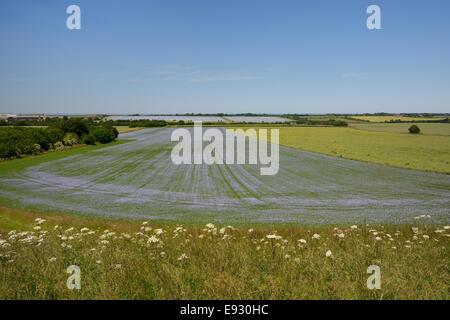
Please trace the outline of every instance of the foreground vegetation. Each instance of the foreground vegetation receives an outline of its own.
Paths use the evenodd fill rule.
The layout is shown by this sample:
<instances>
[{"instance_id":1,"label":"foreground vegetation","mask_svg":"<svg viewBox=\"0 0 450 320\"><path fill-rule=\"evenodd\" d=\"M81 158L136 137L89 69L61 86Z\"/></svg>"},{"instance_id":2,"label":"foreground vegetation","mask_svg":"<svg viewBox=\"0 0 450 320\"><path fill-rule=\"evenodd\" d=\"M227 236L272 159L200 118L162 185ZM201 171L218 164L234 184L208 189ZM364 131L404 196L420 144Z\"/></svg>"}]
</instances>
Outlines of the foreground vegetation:
<instances>
[{"instance_id":1,"label":"foreground vegetation","mask_svg":"<svg viewBox=\"0 0 450 320\"><path fill-rule=\"evenodd\" d=\"M448 136L421 135L401 134L388 132L366 131L349 128L339 128L303 127L288 128L280 128L280 144L291 147L345 158L389 165L399 167L428 171L432 171L444 173L450 173L450 143Z\"/></svg>"},{"instance_id":2,"label":"foreground vegetation","mask_svg":"<svg viewBox=\"0 0 450 320\"><path fill-rule=\"evenodd\" d=\"M281 226L260 225L255 227L247 226L185 226L148 221L140 222L97 220L68 216L48 215L43 218L16 210L0 208L3 217L10 218L0 220L0 299L263 299L449 299L450 281L449 256L450 226L430 226L426 224L427 217L418 217L416 226L382 226L378 225L328 226L319 227ZM381 267L381 290L367 290L367 269L371 264ZM79 266L81 271L81 290L69 290L66 285L69 275L65 272L70 265Z\"/></svg>"}]
</instances>

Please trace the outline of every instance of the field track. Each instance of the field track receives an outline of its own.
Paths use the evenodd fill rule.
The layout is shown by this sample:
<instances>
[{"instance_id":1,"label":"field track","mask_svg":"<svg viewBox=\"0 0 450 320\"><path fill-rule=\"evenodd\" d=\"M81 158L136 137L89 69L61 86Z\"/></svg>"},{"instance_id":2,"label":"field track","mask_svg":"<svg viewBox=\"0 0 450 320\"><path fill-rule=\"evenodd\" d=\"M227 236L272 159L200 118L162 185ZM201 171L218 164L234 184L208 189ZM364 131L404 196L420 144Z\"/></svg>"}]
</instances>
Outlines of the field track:
<instances>
[{"instance_id":1,"label":"field track","mask_svg":"<svg viewBox=\"0 0 450 320\"><path fill-rule=\"evenodd\" d=\"M131 142L51 161L29 168L23 172L0 176L0 203L11 206L50 211L114 217L187 221L250 222L357 223L365 221L383 223L412 223L415 216L430 215L433 222L450 222L450 175L421 172L353 161L284 147L280 147L280 170L276 176L260 176L258 167L252 165L174 166L169 158L172 147L170 141L171 129L147 129L120 135L125 139L136 139Z\"/></svg>"}]
</instances>

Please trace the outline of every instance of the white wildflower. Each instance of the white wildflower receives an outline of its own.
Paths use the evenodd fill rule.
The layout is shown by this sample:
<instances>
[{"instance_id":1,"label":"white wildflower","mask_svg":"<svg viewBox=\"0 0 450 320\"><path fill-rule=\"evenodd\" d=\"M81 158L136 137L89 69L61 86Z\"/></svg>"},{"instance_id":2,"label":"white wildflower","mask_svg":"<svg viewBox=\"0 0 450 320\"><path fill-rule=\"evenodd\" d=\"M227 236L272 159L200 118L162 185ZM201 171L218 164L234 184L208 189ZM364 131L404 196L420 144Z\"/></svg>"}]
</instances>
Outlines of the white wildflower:
<instances>
[{"instance_id":1,"label":"white wildflower","mask_svg":"<svg viewBox=\"0 0 450 320\"><path fill-rule=\"evenodd\" d=\"M35 219L36 224L40 225L41 224L45 223L47 221L44 219L39 218Z\"/></svg>"},{"instance_id":2,"label":"white wildflower","mask_svg":"<svg viewBox=\"0 0 450 320\"><path fill-rule=\"evenodd\" d=\"M150 236L147 241L147 243L159 243L160 241L157 237L153 236Z\"/></svg>"},{"instance_id":3,"label":"white wildflower","mask_svg":"<svg viewBox=\"0 0 450 320\"><path fill-rule=\"evenodd\" d=\"M190 258L184 253L183 253L176 259L179 261L185 260Z\"/></svg>"},{"instance_id":4,"label":"white wildflower","mask_svg":"<svg viewBox=\"0 0 450 320\"><path fill-rule=\"evenodd\" d=\"M278 235L274 234L270 234L265 236L267 237L265 238L271 239L278 240L282 239L282 237Z\"/></svg>"}]
</instances>

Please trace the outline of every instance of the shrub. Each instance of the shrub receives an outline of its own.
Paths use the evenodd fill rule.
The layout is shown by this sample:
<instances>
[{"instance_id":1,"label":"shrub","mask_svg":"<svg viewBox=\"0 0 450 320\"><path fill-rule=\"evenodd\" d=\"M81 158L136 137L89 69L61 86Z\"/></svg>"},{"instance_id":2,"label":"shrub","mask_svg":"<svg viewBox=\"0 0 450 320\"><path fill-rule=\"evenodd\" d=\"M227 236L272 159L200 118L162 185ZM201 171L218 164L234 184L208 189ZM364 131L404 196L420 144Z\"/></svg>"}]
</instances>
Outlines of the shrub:
<instances>
[{"instance_id":1,"label":"shrub","mask_svg":"<svg viewBox=\"0 0 450 320\"><path fill-rule=\"evenodd\" d=\"M37 154L43 151L50 150L51 144L47 135L46 129L36 128L10 127L2 127L0 130L0 158L6 158L21 157L22 155L33 154Z\"/></svg>"},{"instance_id":2,"label":"shrub","mask_svg":"<svg viewBox=\"0 0 450 320\"><path fill-rule=\"evenodd\" d=\"M103 144L112 142L115 138L115 135L112 129L113 128L103 127L95 127L91 129L91 134L95 139L95 141L97 141Z\"/></svg>"},{"instance_id":3,"label":"shrub","mask_svg":"<svg viewBox=\"0 0 450 320\"><path fill-rule=\"evenodd\" d=\"M39 128L40 129L34 129L36 130L34 133L31 131L28 132L36 138L32 139L35 141L35 144L39 144L41 149L45 151L49 150L51 146L51 144L47 135L47 131L48 130Z\"/></svg>"},{"instance_id":4,"label":"shrub","mask_svg":"<svg viewBox=\"0 0 450 320\"><path fill-rule=\"evenodd\" d=\"M21 126L10 127L0 126L0 159L8 159L25 155L38 154L53 148L56 150L64 149L64 146L74 146L82 141L87 144L95 144L95 142L108 143L114 141L118 136L118 131L108 123L102 126L94 126L94 123L78 118L65 119L59 119L51 120L49 128L40 128Z\"/></svg>"},{"instance_id":5,"label":"shrub","mask_svg":"<svg viewBox=\"0 0 450 320\"><path fill-rule=\"evenodd\" d=\"M56 142L54 145L54 149L56 150L60 150L64 149L64 144L60 141Z\"/></svg>"},{"instance_id":6,"label":"shrub","mask_svg":"<svg viewBox=\"0 0 450 320\"><path fill-rule=\"evenodd\" d=\"M410 126L408 130L410 132L408 133L414 134L418 134L420 133L420 129L417 125L414 125Z\"/></svg>"},{"instance_id":7,"label":"shrub","mask_svg":"<svg viewBox=\"0 0 450 320\"><path fill-rule=\"evenodd\" d=\"M68 133L66 133L63 139L63 141L64 145L68 146L72 146L79 143L79 137L76 133L70 132Z\"/></svg>"},{"instance_id":8,"label":"shrub","mask_svg":"<svg viewBox=\"0 0 450 320\"><path fill-rule=\"evenodd\" d=\"M55 128L48 128L45 132L46 135L49 142L53 145L59 141L62 141L64 137L64 133L61 129Z\"/></svg>"},{"instance_id":9,"label":"shrub","mask_svg":"<svg viewBox=\"0 0 450 320\"><path fill-rule=\"evenodd\" d=\"M68 119L64 119L57 127L65 133L74 133L79 137L81 137L85 135L85 134L89 134L89 126L85 119L79 118L70 118Z\"/></svg>"},{"instance_id":10,"label":"shrub","mask_svg":"<svg viewBox=\"0 0 450 320\"><path fill-rule=\"evenodd\" d=\"M17 156L16 151L14 144L10 143L0 143L0 158L5 159L11 158Z\"/></svg>"},{"instance_id":11,"label":"shrub","mask_svg":"<svg viewBox=\"0 0 450 320\"><path fill-rule=\"evenodd\" d=\"M91 133L92 134L85 135L83 139L83 143L89 145L95 145L96 140L94 135Z\"/></svg>"}]
</instances>

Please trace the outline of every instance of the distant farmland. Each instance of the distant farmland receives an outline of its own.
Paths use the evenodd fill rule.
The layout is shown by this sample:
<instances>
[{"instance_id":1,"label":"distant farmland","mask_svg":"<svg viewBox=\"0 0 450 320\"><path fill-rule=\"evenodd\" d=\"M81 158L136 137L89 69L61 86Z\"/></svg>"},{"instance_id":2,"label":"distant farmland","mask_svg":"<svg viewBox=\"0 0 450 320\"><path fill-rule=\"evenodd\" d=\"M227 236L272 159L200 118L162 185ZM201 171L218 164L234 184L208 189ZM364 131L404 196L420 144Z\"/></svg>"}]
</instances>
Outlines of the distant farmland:
<instances>
[{"instance_id":1,"label":"distant farmland","mask_svg":"<svg viewBox=\"0 0 450 320\"><path fill-rule=\"evenodd\" d=\"M387 132L396 133L409 134L408 129L412 124L410 123L354 123L354 122L349 125L353 128L364 130L372 131ZM418 123L422 135L450 136L450 124L446 123Z\"/></svg>"},{"instance_id":2,"label":"distant farmland","mask_svg":"<svg viewBox=\"0 0 450 320\"><path fill-rule=\"evenodd\" d=\"M0 170L0 203L12 207L21 207L44 211L79 213L88 215L129 218L187 221L341 223L357 222L399 223L412 222L414 217L420 215L431 215L433 222L448 222L450 203L450 176L396 168L348 160L284 147L280 147L280 172L275 176L260 176L258 167L250 165L176 166L170 162L170 128L158 129L146 129L125 134L121 137L135 141L81 153L8 172Z\"/></svg>"},{"instance_id":3,"label":"distant farmland","mask_svg":"<svg viewBox=\"0 0 450 320\"><path fill-rule=\"evenodd\" d=\"M413 117L401 115L399 116L374 116L370 115L372 116L351 116L352 120L353 119L372 122L381 122L398 121L402 121L406 122L411 121L430 121L443 120L446 118L444 117Z\"/></svg>"},{"instance_id":4,"label":"distant farmland","mask_svg":"<svg viewBox=\"0 0 450 320\"><path fill-rule=\"evenodd\" d=\"M169 122L183 121L187 122L202 121L200 122L231 123L273 123L288 122L293 121L287 118L272 116L223 116L225 117L217 116L191 116L181 115L177 116L165 115L131 116L116 115L108 117L109 120L129 120L133 121L138 120L163 120Z\"/></svg>"},{"instance_id":5,"label":"distant farmland","mask_svg":"<svg viewBox=\"0 0 450 320\"><path fill-rule=\"evenodd\" d=\"M414 134L396 132L403 124L377 124L366 124L362 127L357 124L351 124L351 128L309 127L295 127L280 128L280 144L309 151L318 152L334 156L388 165L405 168L446 173L450 173L450 163L449 124L418 124L423 130L424 134ZM363 130L355 130L356 126ZM383 125L390 127L379 128Z\"/></svg>"}]
</instances>

